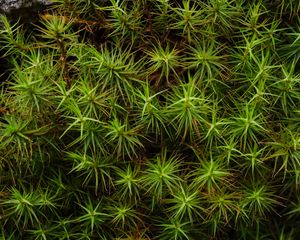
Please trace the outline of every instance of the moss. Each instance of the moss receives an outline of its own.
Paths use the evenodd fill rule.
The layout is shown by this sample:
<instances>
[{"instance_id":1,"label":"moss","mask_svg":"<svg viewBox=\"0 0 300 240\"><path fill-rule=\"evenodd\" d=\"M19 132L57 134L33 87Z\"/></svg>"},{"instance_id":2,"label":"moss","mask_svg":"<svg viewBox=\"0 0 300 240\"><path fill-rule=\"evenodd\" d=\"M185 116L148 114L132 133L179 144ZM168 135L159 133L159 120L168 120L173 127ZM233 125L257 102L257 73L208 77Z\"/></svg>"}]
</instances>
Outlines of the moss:
<instances>
[{"instance_id":1,"label":"moss","mask_svg":"<svg viewBox=\"0 0 300 240\"><path fill-rule=\"evenodd\" d=\"M76 1L55 0L55 4L37 16L30 32L18 22L10 22L3 16L1 20L4 27L0 32L2 61L10 65L5 69L0 100L0 206L2 239L240 239L297 239L299 232L300 133L299 128L300 85L299 64L299 37L298 4L293 1L254 1L187 0L183 1L153 0L138 0Z\"/></svg>"}]
</instances>

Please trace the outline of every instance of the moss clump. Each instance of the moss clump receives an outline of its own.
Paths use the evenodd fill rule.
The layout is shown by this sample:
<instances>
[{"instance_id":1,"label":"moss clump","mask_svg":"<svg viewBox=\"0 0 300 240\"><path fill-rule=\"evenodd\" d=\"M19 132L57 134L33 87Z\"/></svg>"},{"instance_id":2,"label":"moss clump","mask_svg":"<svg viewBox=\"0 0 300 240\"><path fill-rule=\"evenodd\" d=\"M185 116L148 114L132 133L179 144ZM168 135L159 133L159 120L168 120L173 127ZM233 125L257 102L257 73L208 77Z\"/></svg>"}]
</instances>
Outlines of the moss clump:
<instances>
[{"instance_id":1,"label":"moss clump","mask_svg":"<svg viewBox=\"0 0 300 240\"><path fill-rule=\"evenodd\" d=\"M55 4L42 14L30 33L18 24L11 24L5 16L1 17L3 28L0 32L2 60L8 67L3 76L0 101L0 213L1 239L158 239L162 240L197 239L295 239L299 236L300 202L300 136L299 125L300 101L299 48L300 24L297 19L299 8L297 1L265 1L189 0L179 1L157 0L120 0L94 1L76 0L72 1L54 0Z\"/></svg>"}]
</instances>

